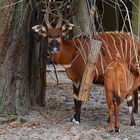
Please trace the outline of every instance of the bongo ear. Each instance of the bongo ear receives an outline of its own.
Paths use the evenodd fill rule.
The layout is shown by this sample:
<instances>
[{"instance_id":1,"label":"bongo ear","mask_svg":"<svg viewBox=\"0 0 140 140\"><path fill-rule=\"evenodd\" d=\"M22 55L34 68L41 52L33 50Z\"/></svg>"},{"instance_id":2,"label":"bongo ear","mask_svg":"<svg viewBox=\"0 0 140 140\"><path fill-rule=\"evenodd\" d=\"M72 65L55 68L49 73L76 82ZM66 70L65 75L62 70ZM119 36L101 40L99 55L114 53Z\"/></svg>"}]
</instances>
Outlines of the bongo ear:
<instances>
[{"instance_id":1,"label":"bongo ear","mask_svg":"<svg viewBox=\"0 0 140 140\"><path fill-rule=\"evenodd\" d=\"M37 34L43 37L46 37L47 35L47 31L45 27L46 26L40 25L36 25L33 27L31 28L37 33L39 33Z\"/></svg>"}]
</instances>

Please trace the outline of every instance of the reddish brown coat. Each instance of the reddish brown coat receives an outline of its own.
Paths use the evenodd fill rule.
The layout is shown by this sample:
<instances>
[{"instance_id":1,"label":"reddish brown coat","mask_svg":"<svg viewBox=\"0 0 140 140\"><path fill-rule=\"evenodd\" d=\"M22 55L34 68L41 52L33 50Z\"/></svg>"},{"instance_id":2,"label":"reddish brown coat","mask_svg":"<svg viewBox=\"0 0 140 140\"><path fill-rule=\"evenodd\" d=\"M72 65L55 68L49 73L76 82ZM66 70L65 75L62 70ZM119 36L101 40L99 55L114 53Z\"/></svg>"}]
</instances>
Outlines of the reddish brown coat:
<instances>
[{"instance_id":1,"label":"reddish brown coat","mask_svg":"<svg viewBox=\"0 0 140 140\"><path fill-rule=\"evenodd\" d=\"M131 119L132 125L136 123L135 122L133 118L133 108L132 104L133 96L132 88L135 83L134 76L130 71L127 64L124 60L117 58L113 60L112 60L107 67L105 73L105 86L106 98L108 106L110 122L110 131L113 131L114 127L113 125L113 121L114 111L115 113L115 131L119 131L120 122L119 121L119 112L121 105L126 97L128 98L128 103L130 111L130 113L132 117Z\"/></svg>"}]
</instances>

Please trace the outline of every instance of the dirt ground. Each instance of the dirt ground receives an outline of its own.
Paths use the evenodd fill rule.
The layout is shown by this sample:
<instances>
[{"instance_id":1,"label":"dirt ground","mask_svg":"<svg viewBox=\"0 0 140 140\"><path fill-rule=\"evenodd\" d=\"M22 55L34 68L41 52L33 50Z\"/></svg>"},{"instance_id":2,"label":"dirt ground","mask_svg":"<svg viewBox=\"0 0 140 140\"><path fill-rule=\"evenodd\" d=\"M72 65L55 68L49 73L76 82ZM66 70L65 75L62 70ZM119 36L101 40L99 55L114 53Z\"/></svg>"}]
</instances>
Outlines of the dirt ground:
<instances>
[{"instance_id":1,"label":"dirt ground","mask_svg":"<svg viewBox=\"0 0 140 140\"><path fill-rule=\"evenodd\" d=\"M37 107L31 108L30 113L24 117L28 121L23 124L16 122L11 122L10 124L0 125L0 140L140 140L140 101L139 104L139 113L134 115L137 126L129 126L130 122L130 117L128 112L128 108L125 101L121 110L120 115L120 119L121 127L120 125L121 133L109 133L108 130L109 124L108 126L107 120L108 116L108 112L105 98L104 87L99 85L93 85L90 98L88 103L82 105L81 119L81 123L78 125L72 123L71 120L73 116L74 112L74 107L72 89L72 84L64 75L59 73L59 78L62 81L59 81L59 85L56 85L55 77L52 77L51 72L47 78L46 102L46 106L42 108Z\"/></svg>"}]
</instances>

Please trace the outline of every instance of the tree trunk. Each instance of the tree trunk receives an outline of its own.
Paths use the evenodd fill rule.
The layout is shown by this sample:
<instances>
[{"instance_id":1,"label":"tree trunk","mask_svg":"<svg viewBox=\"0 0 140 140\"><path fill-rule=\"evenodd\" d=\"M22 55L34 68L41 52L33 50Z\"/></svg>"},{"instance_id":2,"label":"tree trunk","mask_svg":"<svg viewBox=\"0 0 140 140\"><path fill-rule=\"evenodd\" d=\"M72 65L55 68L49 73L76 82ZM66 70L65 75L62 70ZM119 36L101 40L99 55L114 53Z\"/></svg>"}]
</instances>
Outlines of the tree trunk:
<instances>
[{"instance_id":1,"label":"tree trunk","mask_svg":"<svg viewBox=\"0 0 140 140\"><path fill-rule=\"evenodd\" d=\"M89 98L90 94L90 90L92 85L93 78L94 80L95 73L94 73L96 61L98 57L100 50L101 42L96 40L93 40L93 34L96 30L94 20L95 12L94 8L96 8L91 4L94 2L90 1L90 2L92 3L88 3L89 1L85 0L81 1L77 1L77 6L78 12L76 20L74 20L78 25L83 33L89 37L90 41L90 48L89 53L86 64L80 88L79 94L77 99L82 101L87 102Z\"/></svg>"},{"instance_id":2,"label":"tree trunk","mask_svg":"<svg viewBox=\"0 0 140 140\"><path fill-rule=\"evenodd\" d=\"M47 41L44 40L46 39L42 39L37 35L35 34L33 30L32 29L30 36L31 37L30 42L30 53L29 51L30 56L29 61L30 64L29 69L30 67L29 75L30 73L29 79L30 83L29 87L31 98L31 105L37 105L44 106L45 104L45 96L46 78L46 62L47 56L46 58L47 52L46 53L47 46ZM40 3L40 0L37 8L33 0L32 5L33 10L32 14L31 23L31 29L35 24L40 23L44 22L43 21L43 17L44 17L42 12L40 11L43 9L42 4L44 7L43 3Z\"/></svg>"},{"instance_id":3,"label":"tree trunk","mask_svg":"<svg viewBox=\"0 0 140 140\"><path fill-rule=\"evenodd\" d=\"M3 40L3 45L1 45L1 50L5 50L5 52L1 59L0 74L0 114L3 115L19 115L17 116L23 115L27 113L30 105L41 105L44 103L45 87L45 77L46 77L45 73L46 69L45 60L45 48L40 41L36 41L33 39L34 33L33 35L31 31L31 27L35 24L33 19L36 11L31 8L28 0L25 0L19 3L18 0L10 0L11 3L18 3L8 8L10 11L10 19L8 20L7 29L5 33L5 37ZM32 0L33 4L34 0Z\"/></svg>"},{"instance_id":4,"label":"tree trunk","mask_svg":"<svg viewBox=\"0 0 140 140\"><path fill-rule=\"evenodd\" d=\"M75 4L76 14L77 15L73 16L73 22L75 26L77 28L78 26L79 30L79 31L76 29L75 28L75 33L73 34L77 35L78 33L78 35L82 33L80 32L82 32L87 35L89 35L88 28L87 29L89 22L89 12L87 0L78 0Z\"/></svg>"},{"instance_id":5,"label":"tree trunk","mask_svg":"<svg viewBox=\"0 0 140 140\"><path fill-rule=\"evenodd\" d=\"M3 60L3 65L1 65L1 71L3 76L3 82L1 86L0 99L0 113L4 115L8 115L12 114L17 115L25 114L29 105L29 87L28 89L29 81L28 79L29 75L28 61L29 57L29 34L30 16L30 12L29 6L27 9L25 8L27 5L27 1L25 1L25 2L17 4L12 7L10 17L11 15L11 19L9 23L9 29L6 34L8 35L6 36L4 41L4 45L7 49L6 53ZM26 9L21 12L17 10L22 6L23 9Z\"/></svg>"}]
</instances>

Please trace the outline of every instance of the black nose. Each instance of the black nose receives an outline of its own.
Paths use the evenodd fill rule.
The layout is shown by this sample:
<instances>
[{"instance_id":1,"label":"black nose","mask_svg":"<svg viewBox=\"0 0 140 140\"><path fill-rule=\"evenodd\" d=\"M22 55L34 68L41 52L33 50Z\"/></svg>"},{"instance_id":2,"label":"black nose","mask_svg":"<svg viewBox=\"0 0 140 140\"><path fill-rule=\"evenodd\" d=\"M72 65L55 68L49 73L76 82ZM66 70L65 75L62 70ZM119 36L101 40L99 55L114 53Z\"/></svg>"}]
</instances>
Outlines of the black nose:
<instances>
[{"instance_id":1,"label":"black nose","mask_svg":"<svg viewBox=\"0 0 140 140\"><path fill-rule=\"evenodd\" d=\"M54 37L53 37L50 45L51 49L51 52L54 53L58 53L59 51L60 46L56 38Z\"/></svg>"}]
</instances>

